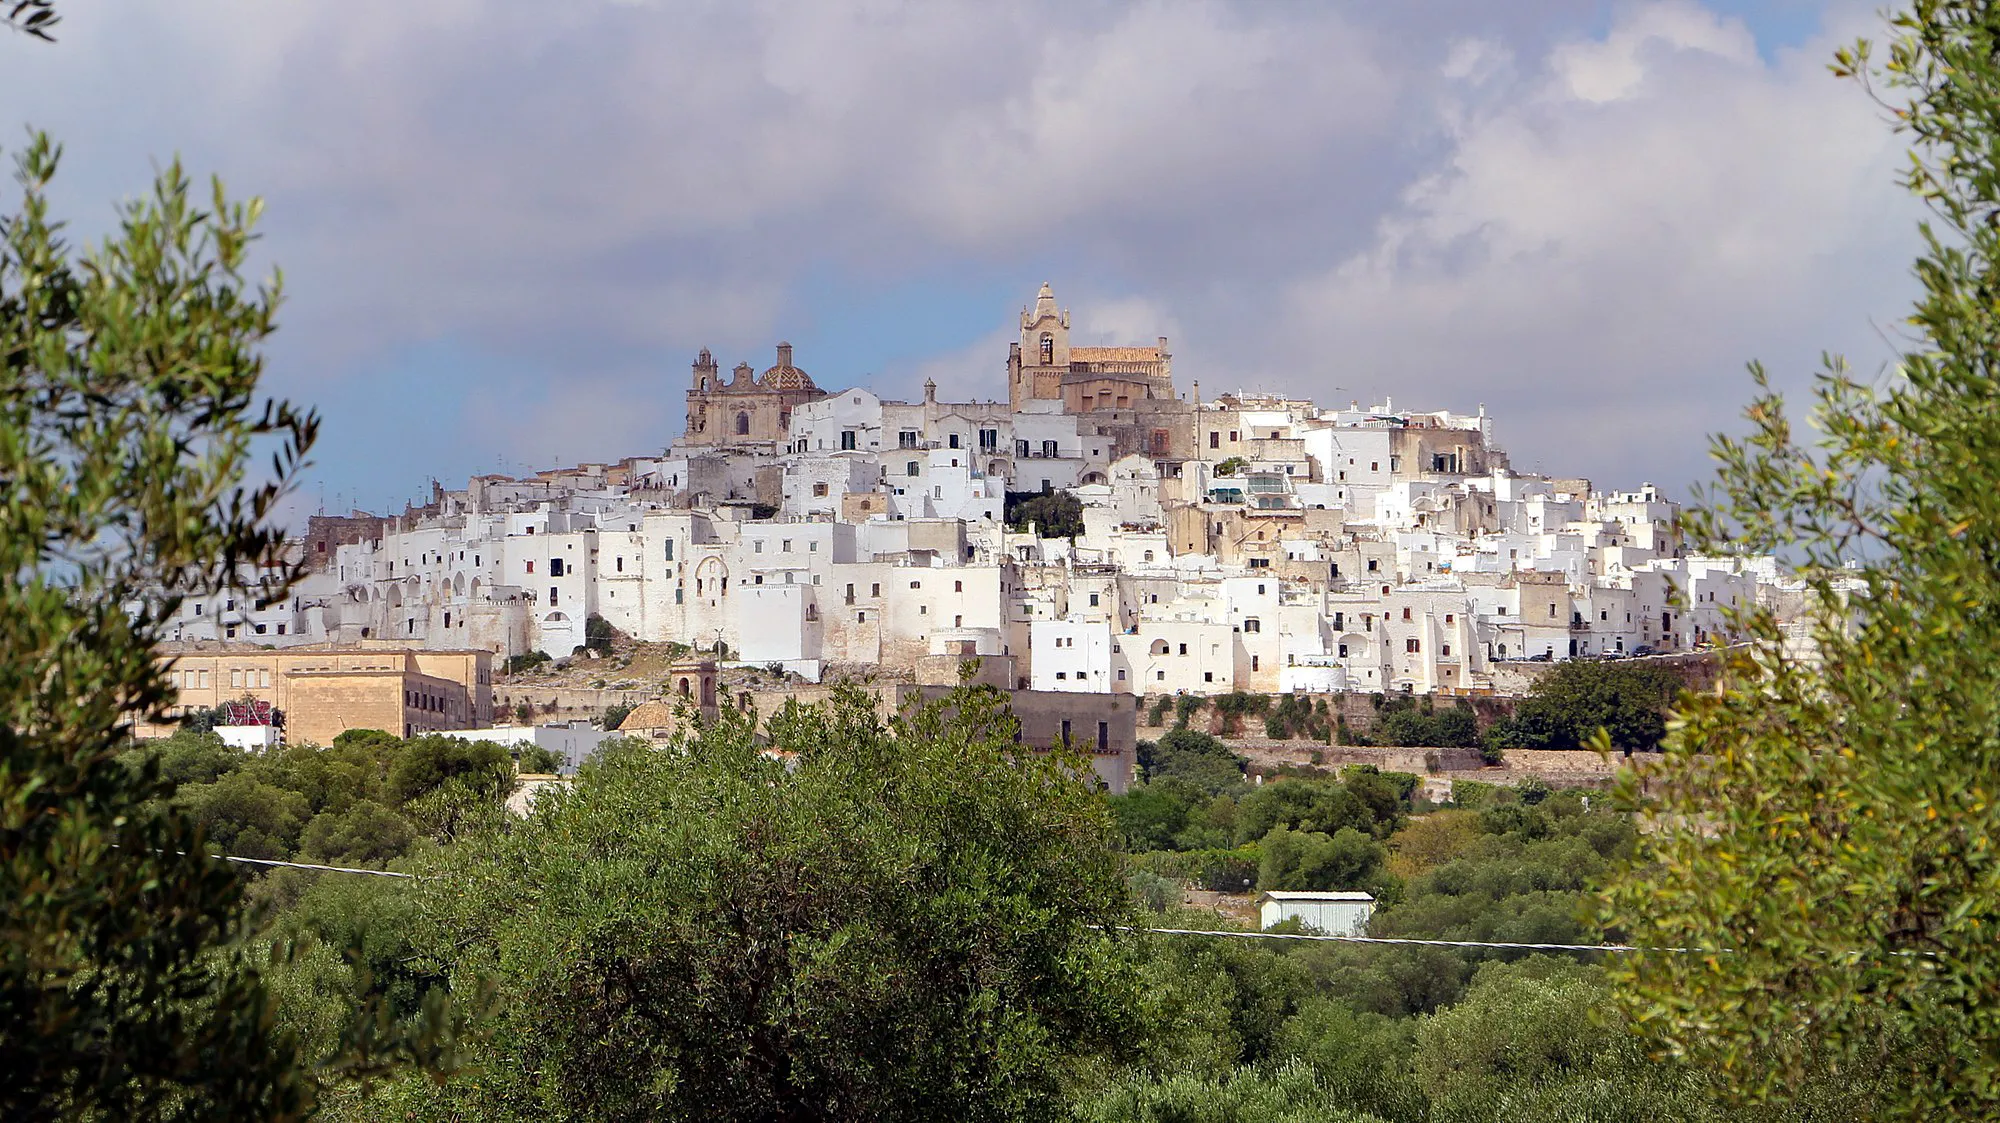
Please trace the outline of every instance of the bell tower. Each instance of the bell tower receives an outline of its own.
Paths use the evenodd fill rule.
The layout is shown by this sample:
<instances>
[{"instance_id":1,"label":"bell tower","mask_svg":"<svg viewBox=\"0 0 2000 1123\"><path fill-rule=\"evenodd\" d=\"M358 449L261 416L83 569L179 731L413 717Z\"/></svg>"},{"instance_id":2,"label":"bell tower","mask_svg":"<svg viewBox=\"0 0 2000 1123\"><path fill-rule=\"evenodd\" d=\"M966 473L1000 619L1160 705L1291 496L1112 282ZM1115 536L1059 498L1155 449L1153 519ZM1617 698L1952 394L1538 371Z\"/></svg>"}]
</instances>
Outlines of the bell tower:
<instances>
[{"instance_id":1,"label":"bell tower","mask_svg":"<svg viewBox=\"0 0 2000 1123\"><path fill-rule=\"evenodd\" d=\"M1010 347L1009 379L1012 404L1017 410L1030 399L1061 399L1061 376L1070 366L1069 319L1068 311L1059 311L1050 283L1043 282L1032 309L1024 308L1020 318L1020 340Z\"/></svg>"}]
</instances>

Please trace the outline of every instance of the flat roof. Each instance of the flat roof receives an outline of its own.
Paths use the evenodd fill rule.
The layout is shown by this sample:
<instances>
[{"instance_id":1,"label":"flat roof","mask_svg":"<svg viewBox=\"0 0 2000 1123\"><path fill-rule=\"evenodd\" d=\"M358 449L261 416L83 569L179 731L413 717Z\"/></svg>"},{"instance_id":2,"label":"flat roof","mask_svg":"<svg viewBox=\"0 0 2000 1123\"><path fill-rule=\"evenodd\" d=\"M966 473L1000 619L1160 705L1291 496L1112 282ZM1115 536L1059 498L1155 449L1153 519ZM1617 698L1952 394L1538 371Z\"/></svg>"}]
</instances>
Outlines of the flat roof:
<instances>
[{"instance_id":1,"label":"flat roof","mask_svg":"<svg viewBox=\"0 0 2000 1123\"><path fill-rule=\"evenodd\" d=\"M1259 898L1260 903L1271 900L1280 901L1351 902L1365 902L1372 903L1375 899L1371 894L1361 891L1264 891Z\"/></svg>"}]
</instances>

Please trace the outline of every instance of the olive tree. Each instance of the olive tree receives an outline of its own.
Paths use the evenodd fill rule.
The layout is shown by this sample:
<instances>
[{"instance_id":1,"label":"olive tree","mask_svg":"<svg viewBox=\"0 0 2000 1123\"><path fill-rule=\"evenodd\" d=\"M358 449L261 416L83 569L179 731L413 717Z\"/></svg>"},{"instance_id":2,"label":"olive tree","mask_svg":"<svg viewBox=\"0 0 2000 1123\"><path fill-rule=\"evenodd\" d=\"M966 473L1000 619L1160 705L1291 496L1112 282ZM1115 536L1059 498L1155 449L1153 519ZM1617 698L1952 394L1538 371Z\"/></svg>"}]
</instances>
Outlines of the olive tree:
<instances>
[{"instance_id":1,"label":"olive tree","mask_svg":"<svg viewBox=\"0 0 2000 1123\"><path fill-rule=\"evenodd\" d=\"M0 220L0 657L0 1056L6 1056L0 1115L10 1119L188 1116L289 1119L305 1109L310 1093L289 1039L273 1027L258 967L232 944L245 925L239 873L207 857L203 833L162 798L171 788L150 758L134 769L119 759L135 715L161 721L175 694L153 650L181 600L149 595L163 578L178 592L205 593L276 557L283 538L268 522L316 432L314 415L257 397L261 343L273 329L277 281L253 288L243 278L258 204L230 202L217 182L205 206L177 163L164 169L149 194L124 206L114 233L81 254L68 245L46 199L60 150L38 135L16 157L20 209ZM246 482L253 449L272 447L271 471L259 482Z\"/></svg>"},{"instance_id":2,"label":"olive tree","mask_svg":"<svg viewBox=\"0 0 2000 1123\"><path fill-rule=\"evenodd\" d=\"M1070 754L1023 751L997 692L966 687L889 724L851 687L825 707L790 707L771 718L765 747L746 718L732 715L667 748L625 740L586 765L574 791L546 793L518 829L460 842L440 855L434 879L410 887L436 924L423 949L455 975L491 974L507 1005L477 1074L436 1092L413 1080L393 1094L414 1118L556 1118L576 1120L999 1120L1052 1118L1069 1073L1132 1047L1127 958L1118 949L1129 907L1103 804L1078 776L1089 763Z\"/></svg>"},{"instance_id":3,"label":"olive tree","mask_svg":"<svg viewBox=\"0 0 2000 1123\"><path fill-rule=\"evenodd\" d=\"M1629 871L1607 891L1603 919L1633 943L1699 952L1646 951L1613 967L1633 1020L1660 1049L1714 1066L1750 1098L1785 1098L1815 1066L1895 1073L1897 1109L1910 1118L1992 1118L2000 1103L2000 663L2000 253L2000 6L1978 0L1920 0L1893 19L1886 62L1861 43L1836 55L1836 74L1859 80L1893 111L1894 126L1914 139L1906 183L1929 206L1907 353L1883 378L1863 380L1832 359L1818 379L1810 433L1800 431L1758 367L1748 436L1716 440L1720 480L1693 525L1704 547L1781 552L1801 563L1816 605L1803 630L1785 628L1766 610L1741 614L1752 645L1729 655L1717 690L1686 696L1641 806L1651 822Z\"/></svg>"}]
</instances>

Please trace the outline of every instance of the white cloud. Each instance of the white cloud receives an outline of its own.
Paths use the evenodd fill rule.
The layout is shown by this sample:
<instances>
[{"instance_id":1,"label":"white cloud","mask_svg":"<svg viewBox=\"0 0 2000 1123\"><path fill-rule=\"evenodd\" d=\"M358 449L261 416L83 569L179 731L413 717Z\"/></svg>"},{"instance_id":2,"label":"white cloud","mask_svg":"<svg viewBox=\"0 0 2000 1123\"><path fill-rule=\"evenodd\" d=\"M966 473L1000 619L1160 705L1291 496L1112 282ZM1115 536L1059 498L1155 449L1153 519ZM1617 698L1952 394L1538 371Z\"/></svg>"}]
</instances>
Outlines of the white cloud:
<instances>
[{"instance_id":1,"label":"white cloud","mask_svg":"<svg viewBox=\"0 0 2000 1123\"><path fill-rule=\"evenodd\" d=\"M1624 8L1603 35L1575 34L1587 5L1297 5L1049 0L1009 4L594 2L528 6L492 0L320 4L214 0L200 5L77 6L54 49L0 42L0 102L71 140L70 213L90 217L143 182L147 157L179 152L270 199L267 250L287 267L291 294L274 367L292 390L363 418L388 357L446 339L508 357L508 369L450 371L428 399L472 434L551 454L600 431L602 457L661 444L677 421L684 365L698 346L753 356L794 332L807 277L968 277L958 292L1051 279L1088 342L1172 340L1178 379L1365 396L1464 408L1487 400L1524 464L1672 480L1742 396L1742 359L1799 362L1829 344L1871 345L1866 318L1900 305L1912 223L1891 181L1897 147L1864 98L1823 75L1834 35L1766 62L1746 28L1687 1ZM1001 397L1013 305L1002 302L969 341L927 360L827 355L813 370L881 368L884 392L907 395L935 376L943 393ZM394 471L360 420L321 450L331 476ZM553 385L571 385L542 431L514 426Z\"/></svg>"},{"instance_id":2,"label":"white cloud","mask_svg":"<svg viewBox=\"0 0 2000 1123\"><path fill-rule=\"evenodd\" d=\"M1553 49L1539 78L1473 103L1441 165L1409 185L1400 204L1378 221L1373 246L1289 287L1289 328L1300 351L1325 356L1330 378L1361 379L1406 401L1490 402L1525 461L1534 449L1562 449L1581 471L1659 475L1699 471L1703 432L1729 425L1747 390L1741 363L1756 355L1795 370L1828 345L1849 344L1872 358L1869 318L1895 312L1906 290L1904 263L1914 250L1913 208L1892 182L1899 146L1860 91L1826 77L1833 35L1766 64L1741 26L1682 3L1635 8L1602 39L1569 42Z\"/></svg>"}]
</instances>

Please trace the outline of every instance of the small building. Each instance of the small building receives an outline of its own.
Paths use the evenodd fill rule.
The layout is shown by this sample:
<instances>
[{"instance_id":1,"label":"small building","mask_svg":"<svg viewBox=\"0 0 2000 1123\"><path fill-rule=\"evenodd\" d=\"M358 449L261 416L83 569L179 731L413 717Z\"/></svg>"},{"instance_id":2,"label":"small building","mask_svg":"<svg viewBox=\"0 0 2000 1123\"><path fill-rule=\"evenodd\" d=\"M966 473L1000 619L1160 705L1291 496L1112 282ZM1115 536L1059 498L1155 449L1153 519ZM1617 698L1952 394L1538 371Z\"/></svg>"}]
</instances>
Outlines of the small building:
<instances>
[{"instance_id":1,"label":"small building","mask_svg":"<svg viewBox=\"0 0 2000 1123\"><path fill-rule=\"evenodd\" d=\"M237 725L216 725L212 729L229 747L248 752L264 752L280 745L280 731L276 726L268 724L241 724Z\"/></svg>"},{"instance_id":2,"label":"small building","mask_svg":"<svg viewBox=\"0 0 2000 1123\"><path fill-rule=\"evenodd\" d=\"M1286 920L1297 920L1322 933L1330 935L1364 935L1376 901L1370 893L1359 891L1267 891L1259 894L1260 926L1267 929Z\"/></svg>"},{"instance_id":3,"label":"small building","mask_svg":"<svg viewBox=\"0 0 2000 1123\"><path fill-rule=\"evenodd\" d=\"M536 726L497 727L466 730L441 731L441 735L472 741L485 741L505 747L517 755L522 745L534 745L563 758L563 772L573 772L596 751L608 734L585 720Z\"/></svg>"}]
</instances>

